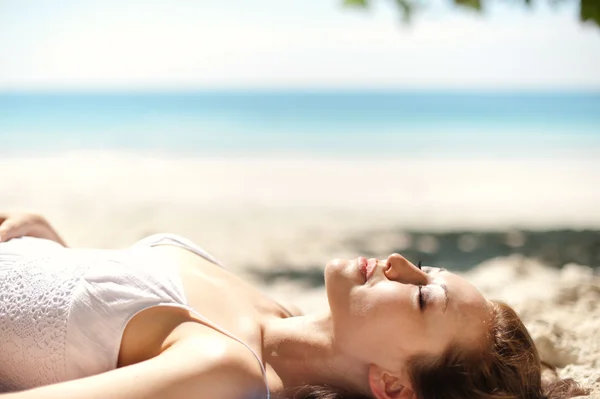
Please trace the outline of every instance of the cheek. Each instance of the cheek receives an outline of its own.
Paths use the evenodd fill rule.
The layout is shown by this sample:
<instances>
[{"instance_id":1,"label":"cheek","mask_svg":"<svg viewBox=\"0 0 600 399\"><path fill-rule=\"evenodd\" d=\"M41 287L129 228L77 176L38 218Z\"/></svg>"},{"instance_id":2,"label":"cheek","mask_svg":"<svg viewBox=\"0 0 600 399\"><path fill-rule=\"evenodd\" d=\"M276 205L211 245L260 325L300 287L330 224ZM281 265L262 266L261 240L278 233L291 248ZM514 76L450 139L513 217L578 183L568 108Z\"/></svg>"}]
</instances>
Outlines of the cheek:
<instances>
[{"instance_id":1,"label":"cheek","mask_svg":"<svg viewBox=\"0 0 600 399\"><path fill-rule=\"evenodd\" d=\"M400 285L393 283L380 283L373 287L365 287L363 295L364 299L362 301L372 314L386 313L389 317L399 312L405 312L410 310L411 306L411 295L410 286Z\"/></svg>"},{"instance_id":2,"label":"cheek","mask_svg":"<svg viewBox=\"0 0 600 399\"><path fill-rule=\"evenodd\" d=\"M417 306L414 301L414 295L413 286L402 286L401 289L395 287L377 292L377 296L371 301L364 319L367 324L371 326L371 331L372 339L387 340L387 342L396 344L402 347L420 349L426 344L429 339L429 333L426 319Z\"/></svg>"},{"instance_id":3,"label":"cheek","mask_svg":"<svg viewBox=\"0 0 600 399\"><path fill-rule=\"evenodd\" d=\"M390 366L398 363L401 359L405 358L419 337L419 311L412 307L410 292L410 286L402 287L395 286L389 287L370 287L371 292L366 292L361 296L357 295L356 300L352 302L352 312L353 342L360 342L360 353L366 360L382 365Z\"/></svg>"},{"instance_id":4,"label":"cheek","mask_svg":"<svg viewBox=\"0 0 600 399\"><path fill-rule=\"evenodd\" d=\"M412 324L415 311L412 307L411 300L410 291L401 286L388 284L379 284L375 287L360 287L365 289L357 290L351 294L350 308L349 311L354 320L358 330L365 330L364 335L368 335L376 339L397 335L401 330L404 330Z\"/></svg>"},{"instance_id":5,"label":"cheek","mask_svg":"<svg viewBox=\"0 0 600 399\"><path fill-rule=\"evenodd\" d=\"M408 356L415 350L422 351L425 344L423 340L423 318L420 312L413 303L412 286L393 283L388 284L381 282L372 287L367 286L355 287L351 290L348 307L343 309L336 333L343 347L365 361L380 364L394 364Z\"/></svg>"}]
</instances>

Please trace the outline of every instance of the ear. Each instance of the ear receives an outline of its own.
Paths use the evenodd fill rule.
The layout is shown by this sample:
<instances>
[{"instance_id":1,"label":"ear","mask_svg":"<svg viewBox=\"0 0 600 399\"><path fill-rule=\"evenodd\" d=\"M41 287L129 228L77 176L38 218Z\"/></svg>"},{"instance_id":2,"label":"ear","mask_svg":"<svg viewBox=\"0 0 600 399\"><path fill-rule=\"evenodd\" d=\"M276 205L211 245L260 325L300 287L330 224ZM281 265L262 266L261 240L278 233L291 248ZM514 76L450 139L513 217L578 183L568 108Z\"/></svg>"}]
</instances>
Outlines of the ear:
<instances>
[{"instance_id":1,"label":"ear","mask_svg":"<svg viewBox=\"0 0 600 399\"><path fill-rule=\"evenodd\" d=\"M408 380L400 375L389 372L384 370L378 366L371 364L369 368L369 384L372 394L378 399L415 399L416 396Z\"/></svg>"}]
</instances>

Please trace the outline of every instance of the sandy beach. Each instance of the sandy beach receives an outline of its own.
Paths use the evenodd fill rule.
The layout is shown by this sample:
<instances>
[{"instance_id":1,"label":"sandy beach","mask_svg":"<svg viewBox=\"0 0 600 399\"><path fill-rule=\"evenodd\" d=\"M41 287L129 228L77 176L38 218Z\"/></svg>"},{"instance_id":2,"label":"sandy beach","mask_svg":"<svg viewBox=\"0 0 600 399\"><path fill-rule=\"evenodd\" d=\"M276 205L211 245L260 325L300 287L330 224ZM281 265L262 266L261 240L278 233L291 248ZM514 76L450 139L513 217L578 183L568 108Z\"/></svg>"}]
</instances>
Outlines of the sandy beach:
<instances>
[{"instance_id":1,"label":"sandy beach","mask_svg":"<svg viewBox=\"0 0 600 399\"><path fill-rule=\"evenodd\" d=\"M7 157L0 159L0 205L3 210L29 210L45 214L71 246L116 248L126 246L145 236L157 232L174 232L194 240L238 273L259 283L265 291L282 300L291 301L307 312L317 309L326 302L321 283L323 267L330 258L364 255L383 257L398 250L430 259L466 259L461 272L489 297L505 300L519 311L536 341L543 361L557 367L559 377L571 377L594 389L591 397L600 399L600 257L597 253L600 240L600 159L559 157L539 159L433 159L321 158L274 156L258 158L187 158L119 153L78 152L55 156ZM444 241L452 231L461 231L452 250ZM587 242L574 253L564 237L576 243ZM559 255L541 258L535 254L551 250ZM550 250L542 245L555 237Z\"/></svg>"}]
</instances>

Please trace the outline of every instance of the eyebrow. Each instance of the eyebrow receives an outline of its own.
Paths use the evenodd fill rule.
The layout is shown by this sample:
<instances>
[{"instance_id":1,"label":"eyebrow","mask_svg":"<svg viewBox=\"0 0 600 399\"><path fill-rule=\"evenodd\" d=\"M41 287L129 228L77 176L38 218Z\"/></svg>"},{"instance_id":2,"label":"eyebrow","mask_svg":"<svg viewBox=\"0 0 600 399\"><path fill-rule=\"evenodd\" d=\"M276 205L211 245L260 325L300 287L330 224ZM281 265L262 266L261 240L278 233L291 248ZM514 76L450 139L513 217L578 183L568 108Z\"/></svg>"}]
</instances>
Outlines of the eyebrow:
<instances>
[{"instance_id":1,"label":"eyebrow","mask_svg":"<svg viewBox=\"0 0 600 399\"><path fill-rule=\"evenodd\" d=\"M443 311L445 312L449 301L448 294L448 289L446 285L447 284L440 284L440 285L444 291L445 295L445 304L444 309Z\"/></svg>"},{"instance_id":2,"label":"eyebrow","mask_svg":"<svg viewBox=\"0 0 600 399\"><path fill-rule=\"evenodd\" d=\"M445 312L448 305L449 300L448 293L448 289L446 284L440 284L441 288L444 290L445 296L445 303L444 307L443 312ZM442 267L439 267L437 273L439 273L444 271L448 271L448 270Z\"/></svg>"}]
</instances>

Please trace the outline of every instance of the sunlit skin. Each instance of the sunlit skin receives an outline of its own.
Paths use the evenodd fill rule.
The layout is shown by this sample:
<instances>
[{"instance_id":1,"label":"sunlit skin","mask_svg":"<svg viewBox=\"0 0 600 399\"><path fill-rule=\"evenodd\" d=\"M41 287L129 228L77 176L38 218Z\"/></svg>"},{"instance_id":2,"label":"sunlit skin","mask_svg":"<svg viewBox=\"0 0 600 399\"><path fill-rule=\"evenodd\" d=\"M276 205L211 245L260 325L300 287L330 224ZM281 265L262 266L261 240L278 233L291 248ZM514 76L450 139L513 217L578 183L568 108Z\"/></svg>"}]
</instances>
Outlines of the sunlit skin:
<instances>
[{"instance_id":1,"label":"sunlit skin","mask_svg":"<svg viewBox=\"0 0 600 399\"><path fill-rule=\"evenodd\" d=\"M205 391L221 392L224 381L231 376L229 367L223 370L222 378L204 378L218 366L235 364L237 376L233 387L240 392L264 392L264 380L250 349L256 352L265 368L271 397L293 397L299 388L308 385L327 385L374 396L378 399L408 399L416 396L407 374L407 360L416 355L440 356L452 342L465 349L487 350L490 310L487 300L469 283L459 276L442 269L424 266L422 270L400 255L394 253L385 259L332 260L325 267L326 290L329 306L316 313L283 315L280 306L235 275L182 248L166 245L145 249L164 264L177 265L190 304L199 312L247 342L249 347L243 346L181 311L175 312L163 307L147 309L135 316L124 331L119 356L120 368L81 380L41 388L30 397L63 397L55 391L81 389L82 396L104 389L107 379L112 381L113 396L121 392L146 389L141 397L165 397L162 389L154 391L134 381L147 373L167 385L193 370L197 370L193 381ZM16 215L4 220L2 233L5 239L27 235L27 228L40 237L62 242L44 218ZM219 359L207 355L206 345L210 348L228 348ZM188 397L196 397L196 386L191 385ZM172 387L181 394L183 388ZM223 296L223 287L230 289Z\"/></svg>"},{"instance_id":2,"label":"sunlit skin","mask_svg":"<svg viewBox=\"0 0 600 399\"><path fill-rule=\"evenodd\" d=\"M357 260L331 260L325 268L326 289L330 308L321 313L279 320L268 324L265 329L265 359L275 371L283 389L288 389L306 384L327 384L353 390L382 399L410 398L415 395L406 374L406 362L412 355L425 354L440 355L453 340L467 348L483 348L487 341L487 327L490 315L487 301L476 288L462 278L443 269L423 266L422 271L397 253L386 259L369 261L377 263L367 282ZM422 311L419 306L418 289L421 284L426 306Z\"/></svg>"},{"instance_id":3,"label":"sunlit skin","mask_svg":"<svg viewBox=\"0 0 600 399\"><path fill-rule=\"evenodd\" d=\"M481 344L485 341L489 316L488 302L475 287L462 278L443 269L423 266L421 270L400 255L394 254L385 260L368 260L377 263L367 282L360 270L358 259L348 261L336 259L328 263L325 272L327 291L337 344L352 353L359 360L373 365L370 378L372 383L381 382L380 374L386 371L392 374L401 374L408 358L417 354L440 354L453 340L465 346ZM419 285L424 303L424 310L419 307ZM370 386L374 392L378 386Z\"/></svg>"}]
</instances>

